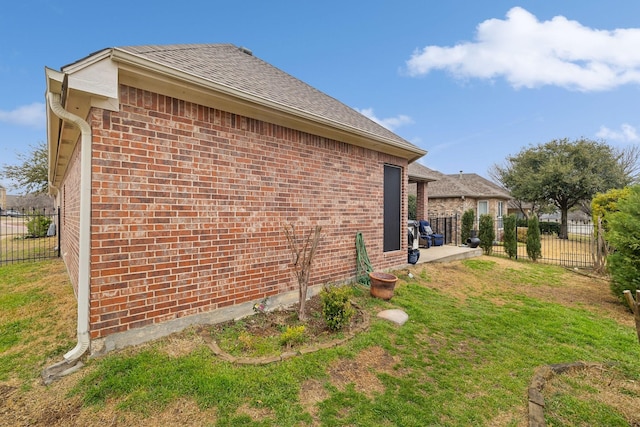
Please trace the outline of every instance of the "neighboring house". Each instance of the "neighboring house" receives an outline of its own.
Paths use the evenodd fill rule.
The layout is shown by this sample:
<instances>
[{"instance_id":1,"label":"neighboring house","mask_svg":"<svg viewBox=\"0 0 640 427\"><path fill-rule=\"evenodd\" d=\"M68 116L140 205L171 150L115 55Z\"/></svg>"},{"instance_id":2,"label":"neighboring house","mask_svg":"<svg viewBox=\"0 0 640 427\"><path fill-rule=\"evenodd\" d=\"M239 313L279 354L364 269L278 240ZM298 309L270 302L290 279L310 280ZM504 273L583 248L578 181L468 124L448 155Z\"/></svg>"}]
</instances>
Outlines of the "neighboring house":
<instances>
[{"instance_id":1,"label":"neighboring house","mask_svg":"<svg viewBox=\"0 0 640 427\"><path fill-rule=\"evenodd\" d=\"M371 262L377 271L407 265L406 233L408 165L426 152L334 99L252 55L249 50L226 44L119 47L102 50L56 71L46 68L50 188L62 210L61 249L72 283L78 295L78 345L64 356L66 364L77 360L88 348L93 355L160 337L197 323L212 323L252 313L253 303L268 297L271 305L297 301L297 284L292 273L292 258L283 229L294 223L300 236L320 224L323 236L310 277L311 285L352 280L356 272L355 234L362 232Z\"/></svg>"},{"instance_id":2,"label":"neighboring house","mask_svg":"<svg viewBox=\"0 0 640 427\"><path fill-rule=\"evenodd\" d=\"M432 170L432 176L438 180L430 183L428 187L429 195L428 218L457 216L459 220L458 229L460 231L462 213L472 208L476 215L476 220L482 214L488 214L498 220L507 214L507 204L512 198L507 190L474 173L444 174Z\"/></svg>"},{"instance_id":3,"label":"neighboring house","mask_svg":"<svg viewBox=\"0 0 640 427\"><path fill-rule=\"evenodd\" d=\"M521 219L524 218L528 218L532 214L533 210L533 204L529 202L524 202L514 199L510 199L507 205L507 215L515 214L517 218Z\"/></svg>"}]
</instances>

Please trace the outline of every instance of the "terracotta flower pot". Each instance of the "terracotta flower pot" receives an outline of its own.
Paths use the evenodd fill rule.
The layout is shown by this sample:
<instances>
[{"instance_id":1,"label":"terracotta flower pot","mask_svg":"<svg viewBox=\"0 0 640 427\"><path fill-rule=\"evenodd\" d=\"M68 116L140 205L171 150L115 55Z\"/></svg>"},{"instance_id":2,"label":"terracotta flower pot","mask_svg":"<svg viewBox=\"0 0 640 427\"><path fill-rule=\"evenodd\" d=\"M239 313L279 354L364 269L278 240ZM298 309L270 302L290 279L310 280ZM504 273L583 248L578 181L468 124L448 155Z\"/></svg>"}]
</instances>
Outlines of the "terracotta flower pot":
<instances>
[{"instance_id":1,"label":"terracotta flower pot","mask_svg":"<svg viewBox=\"0 0 640 427\"><path fill-rule=\"evenodd\" d=\"M375 297L385 300L388 300L392 298L394 294L394 290L396 283L398 279L395 275L387 273L379 272L369 272L370 284L370 294Z\"/></svg>"}]
</instances>

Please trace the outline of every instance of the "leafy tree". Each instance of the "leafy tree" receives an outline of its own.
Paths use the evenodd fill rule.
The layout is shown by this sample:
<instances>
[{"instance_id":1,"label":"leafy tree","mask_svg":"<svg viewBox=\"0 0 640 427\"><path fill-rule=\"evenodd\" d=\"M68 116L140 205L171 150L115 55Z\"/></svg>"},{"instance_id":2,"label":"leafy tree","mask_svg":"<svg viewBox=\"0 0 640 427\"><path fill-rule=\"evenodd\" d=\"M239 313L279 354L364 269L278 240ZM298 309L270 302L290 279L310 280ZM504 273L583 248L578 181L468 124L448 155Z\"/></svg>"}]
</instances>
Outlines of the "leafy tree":
<instances>
[{"instance_id":1,"label":"leafy tree","mask_svg":"<svg viewBox=\"0 0 640 427\"><path fill-rule=\"evenodd\" d=\"M473 228L475 220L475 213L473 209L469 209L463 213L461 221L461 237L462 243L466 243L467 239L471 237L471 232Z\"/></svg>"},{"instance_id":2,"label":"leafy tree","mask_svg":"<svg viewBox=\"0 0 640 427\"><path fill-rule=\"evenodd\" d=\"M417 220L417 197L414 195L409 195L408 198L408 219L411 220Z\"/></svg>"},{"instance_id":3,"label":"leafy tree","mask_svg":"<svg viewBox=\"0 0 640 427\"><path fill-rule=\"evenodd\" d=\"M35 146L31 146L31 151L28 153L18 153L17 157L23 163L15 165L3 165L2 172L5 177L15 182L12 188L17 189L24 189L25 193L46 193L48 189L48 152L46 143L42 142Z\"/></svg>"},{"instance_id":4,"label":"leafy tree","mask_svg":"<svg viewBox=\"0 0 640 427\"><path fill-rule=\"evenodd\" d=\"M490 214L481 214L479 220L479 232L480 246L483 250L484 254L489 255L491 254L495 238L494 221Z\"/></svg>"},{"instance_id":5,"label":"leafy tree","mask_svg":"<svg viewBox=\"0 0 640 427\"><path fill-rule=\"evenodd\" d=\"M618 211L617 204L619 200L628 197L630 190L629 186L621 189L612 189L604 193L599 193L594 196L591 202L591 206L592 220L594 224L597 224L599 219L602 219L602 224L605 230L607 229L607 217L612 213Z\"/></svg>"},{"instance_id":6,"label":"leafy tree","mask_svg":"<svg viewBox=\"0 0 640 427\"><path fill-rule=\"evenodd\" d=\"M616 151L616 153L618 162L623 169L624 173L630 180L629 184L638 184L640 181L640 146L636 145L631 145Z\"/></svg>"},{"instance_id":7,"label":"leafy tree","mask_svg":"<svg viewBox=\"0 0 640 427\"><path fill-rule=\"evenodd\" d=\"M503 242L505 251L509 258L513 258L517 256L517 249L516 226L516 216L513 214L504 217L503 222L504 229L503 236Z\"/></svg>"},{"instance_id":8,"label":"leafy tree","mask_svg":"<svg viewBox=\"0 0 640 427\"><path fill-rule=\"evenodd\" d=\"M608 267L611 274L611 290L619 299L624 300L623 290L630 290L633 296L636 290L640 289L640 185L635 185L629 188L629 195L617 201L617 211L608 214L606 239L613 248L612 253L607 257Z\"/></svg>"},{"instance_id":9,"label":"leafy tree","mask_svg":"<svg viewBox=\"0 0 640 427\"><path fill-rule=\"evenodd\" d=\"M517 155L508 157L505 166L494 166L495 172L515 199L542 204L551 203L561 212L561 227L560 238L568 238L567 221L569 209L585 200L590 200L596 193L623 187L632 181L633 177L629 176L629 168L622 164L620 154L606 144L585 139L573 141L561 139L523 149Z\"/></svg>"},{"instance_id":10,"label":"leafy tree","mask_svg":"<svg viewBox=\"0 0 640 427\"><path fill-rule=\"evenodd\" d=\"M626 187L622 189L612 189L605 193L599 193L591 200L591 213L594 226L594 233L596 240L595 249L593 252L594 268L596 272L605 273L607 268L606 261L612 249L605 235L608 228L608 217L614 212L618 211L617 205L618 201L627 197L630 193L630 188Z\"/></svg>"},{"instance_id":11,"label":"leafy tree","mask_svg":"<svg viewBox=\"0 0 640 427\"><path fill-rule=\"evenodd\" d=\"M534 262L538 260L542 255L541 250L541 246L540 231L539 222L537 216L533 215L528 219L528 224L526 240L526 248L528 257Z\"/></svg>"}]
</instances>

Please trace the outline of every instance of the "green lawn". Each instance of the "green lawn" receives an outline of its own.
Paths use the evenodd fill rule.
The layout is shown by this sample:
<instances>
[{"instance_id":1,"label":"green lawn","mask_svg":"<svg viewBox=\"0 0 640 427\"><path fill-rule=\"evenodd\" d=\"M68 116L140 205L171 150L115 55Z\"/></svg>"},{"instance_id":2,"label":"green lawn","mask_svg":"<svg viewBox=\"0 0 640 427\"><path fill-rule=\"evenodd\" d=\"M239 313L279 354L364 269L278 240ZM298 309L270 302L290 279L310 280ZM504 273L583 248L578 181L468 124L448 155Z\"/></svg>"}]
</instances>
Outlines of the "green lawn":
<instances>
[{"instance_id":1,"label":"green lawn","mask_svg":"<svg viewBox=\"0 0 640 427\"><path fill-rule=\"evenodd\" d=\"M190 425L249 426L460 426L527 425L527 389L535 369L542 365L580 361L599 363L623 390L618 390L638 404L640 392L628 385L640 381L640 348L632 325L607 314L610 309L624 314L623 308L607 306L602 310L580 301L581 292L610 292L602 280L592 280L558 267L483 257L454 263L418 265L398 273L400 279L394 297L387 302L370 298L361 287L357 291L358 304L371 313L371 327L343 346L264 366L237 366L217 359L193 330L146 345L87 361L87 368L67 379L62 398L78 402L79 412L88 426L107 410L121 425L175 421ZM58 319L52 311L59 307L49 289L60 285L41 280L48 275L60 278L61 264L57 261L0 268L0 311L11 315L0 315L0 382L31 384L41 369L73 346L73 318ZM547 394L547 425L628 426L632 420L617 406L596 399L596 388L569 376ZM402 327L374 317L379 310L398 307L409 313L409 321ZM59 382L51 385L26 387L21 393L58 393ZM575 288L575 302L553 301L553 290L564 291ZM30 343L48 341L46 348L31 348ZM183 408L184 420L176 415L177 407ZM28 352L27 357L17 357L17 350Z\"/></svg>"}]
</instances>

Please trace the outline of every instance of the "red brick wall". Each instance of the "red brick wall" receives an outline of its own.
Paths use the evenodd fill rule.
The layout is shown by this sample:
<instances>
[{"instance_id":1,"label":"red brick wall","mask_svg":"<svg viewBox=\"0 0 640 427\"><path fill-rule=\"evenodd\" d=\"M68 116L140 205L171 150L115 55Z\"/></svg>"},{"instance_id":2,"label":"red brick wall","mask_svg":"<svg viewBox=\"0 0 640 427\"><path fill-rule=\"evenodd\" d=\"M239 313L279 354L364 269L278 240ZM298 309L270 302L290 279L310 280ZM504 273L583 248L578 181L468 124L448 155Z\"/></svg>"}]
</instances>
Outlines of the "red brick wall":
<instances>
[{"instance_id":1,"label":"red brick wall","mask_svg":"<svg viewBox=\"0 0 640 427\"><path fill-rule=\"evenodd\" d=\"M324 237L313 266L311 285L352 279L355 274L355 237L358 230L363 233L369 257L377 270L406 264L406 241L400 251L383 254L383 164L401 165L405 170L402 200L406 200L406 160L279 126L129 87L121 87L121 112L93 110L90 120L93 130L92 246L91 261L91 337L95 338L296 289L297 285L290 269L291 257L282 227L294 222L302 234L316 225L322 225ZM406 218L406 205L401 217Z\"/></svg>"},{"instance_id":2,"label":"red brick wall","mask_svg":"<svg viewBox=\"0 0 640 427\"><path fill-rule=\"evenodd\" d=\"M79 223L80 201L80 160L81 144L78 142L70 158L68 167L64 178L59 201L61 208L61 228L60 232L61 240L61 253L67 267L73 287L77 295L78 288L79 258Z\"/></svg>"}]
</instances>

